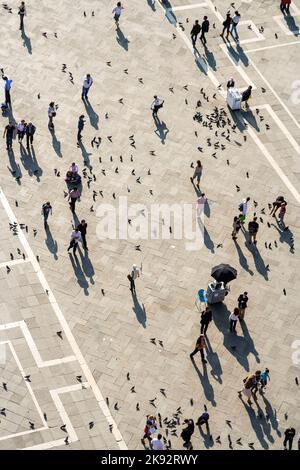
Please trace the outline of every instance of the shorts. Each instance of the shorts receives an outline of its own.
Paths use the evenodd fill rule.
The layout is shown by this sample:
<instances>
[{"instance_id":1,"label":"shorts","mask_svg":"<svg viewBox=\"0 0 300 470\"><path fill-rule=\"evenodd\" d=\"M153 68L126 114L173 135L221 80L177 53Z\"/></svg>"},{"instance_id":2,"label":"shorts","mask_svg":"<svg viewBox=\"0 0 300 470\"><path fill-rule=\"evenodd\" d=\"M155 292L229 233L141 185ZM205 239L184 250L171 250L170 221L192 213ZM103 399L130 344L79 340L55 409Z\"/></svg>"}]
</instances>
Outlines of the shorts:
<instances>
[{"instance_id":1,"label":"shorts","mask_svg":"<svg viewBox=\"0 0 300 470\"><path fill-rule=\"evenodd\" d=\"M120 15L115 14L114 17L114 19L117 23L119 21Z\"/></svg>"}]
</instances>

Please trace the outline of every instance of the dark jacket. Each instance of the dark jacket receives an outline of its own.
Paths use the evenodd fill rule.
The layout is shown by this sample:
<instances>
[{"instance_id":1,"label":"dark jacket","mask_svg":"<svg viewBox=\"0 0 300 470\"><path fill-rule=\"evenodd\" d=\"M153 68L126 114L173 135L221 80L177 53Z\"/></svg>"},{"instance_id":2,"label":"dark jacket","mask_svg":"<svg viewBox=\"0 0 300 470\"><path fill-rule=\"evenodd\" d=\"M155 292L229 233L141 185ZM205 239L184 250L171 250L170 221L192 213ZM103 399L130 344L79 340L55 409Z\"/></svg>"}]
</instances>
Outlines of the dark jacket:
<instances>
[{"instance_id":1,"label":"dark jacket","mask_svg":"<svg viewBox=\"0 0 300 470\"><path fill-rule=\"evenodd\" d=\"M205 34L206 33L209 31L209 22L208 20L204 20L202 23L202 30Z\"/></svg>"},{"instance_id":2,"label":"dark jacket","mask_svg":"<svg viewBox=\"0 0 300 470\"><path fill-rule=\"evenodd\" d=\"M87 231L87 224L84 225L80 224L78 226L78 230L79 230L81 234L86 235Z\"/></svg>"},{"instance_id":3,"label":"dark jacket","mask_svg":"<svg viewBox=\"0 0 300 470\"><path fill-rule=\"evenodd\" d=\"M35 131L36 131L36 127L32 124L30 125L29 123L26 127L25 131L26 133L26 135L34 135Z\"/></svg>"},{"instance_id":4,"label":"dark jacket","mask_svg":"<svg viewBox=\"0 0 300 470\"><path fill-rule=\"evenodd\" d=\"M200 323L203 324L209 324L212 320L212 314L211 310L207 310L203 311L201 315L201 319Z\"/></svg>"},{"instance_id":5,"label":"dark jacket","mask_svg":"<svg viewBox=\"0 0 300 470\"><path fill-rule=\"evenodd\" d=\"M192 29L190 34L193 35L199 34L201 30L201 26L199 24L195 24Z\"/></svg>"}]
</instances>

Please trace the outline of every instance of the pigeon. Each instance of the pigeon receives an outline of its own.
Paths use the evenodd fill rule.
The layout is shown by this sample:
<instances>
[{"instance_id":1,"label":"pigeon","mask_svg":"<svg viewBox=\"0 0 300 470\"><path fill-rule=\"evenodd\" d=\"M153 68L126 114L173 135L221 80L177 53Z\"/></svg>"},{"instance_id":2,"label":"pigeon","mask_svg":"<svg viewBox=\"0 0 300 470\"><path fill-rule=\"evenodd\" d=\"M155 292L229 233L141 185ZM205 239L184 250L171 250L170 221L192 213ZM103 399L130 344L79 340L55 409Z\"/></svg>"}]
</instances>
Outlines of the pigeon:
<instances>
[{"instance_id":1,"label":"pigeon","mask_svg":"<svg viewBox=\"0 0 300 470\"><path fill-rule=\"evenodd\" d=\"M104 289L101 289L101 292L103 296L105 296L105 292Z\"/></svg>"},{"instance_id":2,"label":"pigeon","mask_svg":"<svg viewBox=\"0 0 300 470\"><path fill-rule=\"evenodd\" d=\"M69 437L67 436L64 441L66 445L69 445Z\"/></svg>"},{"instance_id":3,"label":"pigeon","mask_svg":"<svg viewBox=\"0 0 300 470\"><path fill-rule=\"evenodd\" d=\"M107 62L106 63L107 66L111 66L111 61L109 61Z\"/></svg>"},{"instance_id":4,"label":"pigeon","mask_svg":"<svg viewBox=\"0 0 300 470\"><path fill-rule=\"evenodd\" d=\"M115 410L119 410L118 403L119 402L115 403L114 408Z\"/></svg>"},{"instance_id":5,"label":"pigeon","mask_svg":"<svg viewBox=\"0 0 300 470\"><path fill-rule=\"evenodd\" d=\"M26 375L28 376L24 376L25 381L30 382L31 382L30 377L30 375Z\"/></svg>"},{"instance_id":6,"label":"pigeon","mask_svg":"<svg viewBox=\"0 0 300 470\"><path fill-rule=\"evenodd\" d=\"M43 413L44 420L47 421L47 417L46 413Z\"/></svg>"},{"instance_id":7,"label":"pigeon","mask_svg":"<svg viewBox=\"0 0 300 470\"><path fill-rule=\"evenodd\" d=\"M174 93L174 91L173 87L170 87L169 90L170 92Z\"/></svg>"},{"instance_id":8,"label":"pigeon","mask_svg":"<svg viewBox=\"0 0 300 470\"><path fill-rule=\"evenodd\" d=\"M18 202L19 201L15 200L15 206L18 207L19 205L18 206Z\"/></svg>"},{"instance_id":9,"label":"pigeon","mask_svg":"<svg viewBox=\"0 0 300 470\"><path fill-rule=\"evenodd\" d=\"M158 341L160 346L163 347L164 347L163 342L164 341L160 340Z\"/></svg>"},{"instance_id":10,"label":"pigeon","mask_svg":"<svg viewBox=\"0 0 300 470\"><path fill-rule=\"evenodd\" d=\"M263 87L261 87L261 89L262 93L266 93L266 89Z\"/></svg>"},{"instance_id":11,"label":"pigeon","mask_svg":"<svg viewBox=\"0 0 300 470\"><path fill-rule=\"evenodd\" d=\"M113 424L110 424L109 426L109 430L112 434L113 427Z\"/></svg>"},{"instance_id":12,"label":"pigeon","mask_svg":"<svg viewBox=\"0 0 300 470\"><path fill-rule=\"evenodd\" d=\"M81 383L82 381L82 376L76 376L77 381Z\"/></svg>"},{"instance_id":13,"label":"pigeon","mask_svg":"<svg viewBox=\"0 0 300 470\"><path fill-rule=\"evenodd\" d=\"M10 273L11 269L9 266L6 266L7 273Z\"/></svg>"},{"instance_id":14,"label":"pigeon","mask_svg":"<svg viewBox=\"0 0 300 470\"><path fill-rule=\"evenodd\" d=\"M226 424L231 428L232 428L231 423L231 421L230 420L226 420Z\"/></svg>"},{"instance_id":15,"label":"pigeon","mask_svg":"<svg viewBox=\"0 0 300 470\"><path fill-rule=\"evenodd\" d=\"M89 429L92 429L94 426L94 422L92 421L90 422L89 423Z\"/></svg>"},{"instance_id":16,"label":"pigeon","mask_svg":"<svg viewBox=\"0 0 300 470\"><path fill-rule=\"evenodd\" d=\"M160 389L161 394L166 397L165 389Z\"/></svg>"},{"instance_id":17,"label":"pigeon","mask_svg":"<svg viewBox=\"0 0 300 470\"><path fill-rule=\"evenodd\" d=\"M190 405L193 406L194 404L193 398L191 398L190 401Z\"/></svg>"},{"instance_id":18,"label":"pigeon","mask_svg":"<svg viewBox=\"0 0 300 470\"><path fill-rule=\"evenodd\" d=\"M128 74L128 69L124 69L124 73L127 74Z\"/></svg>"},{"instance_id":19,"label":"pigeon","mask_svg":"<svg viewBox=\"0 0 300 470\"><path fill-rule=\"evenodd\" d=\"M135 250L140 251L141 251L140 246L141 245L136 245L135 248Z\"/></svg>"},{"instance_id":20,"label":"pigeon","mask_svg":"<svg viewBox=\"0 0 300 470\"><path fill-rule=\"evenodd\" d=\"M6 408L2 408L0 412L0 414L6 417Z\"/></svg>"},{"instance_id":21,"label":"pigeon","mask_svg":"<svg viewBox=\"0 0 300 470\"><path fill-rule=\"evenodd\" d=\"M127 376L127 380L130 381L130 374L128 371L126 378Z\"/></svg>"},{"instance_id":22,"label":"pigeon","mask_svg":"<svg viewBox=\"0 0 300 470\"><path fill-rule=\"evenodd\" d=\"M2 385L4 390L7 391L7 384L3 382Z\"/></svg>"},{"instance_id":23,"label":"pigeon","mask_svg":"<svg viewBox=\"0 0 300 470\"><path fill-rule=\"evenodd\" d=\"M140 411L139 404L138 402L136 405L136 411Z\"/></svg>"},{"instance_id":24,"label":"pigeon","mask_svg":"<svg viewBox=\"0 0 300 470\"><path fill-rule=\"evenodd\" d=\"M278 35L279 34L275 33L275 38L278 39Z\"/></svg>"},{"instance_id":25,"label":"pigeon","mask_svg":"<svg viewBox=\"0 0 300 470\"><path fill-rule=\"evenodd\" d=\"M47 37L47 32L45 32L43 33L42 34L46 39Z\"/></svg>"},{"instance_id":26,"label":"pigeon","mask_svg":"<svg viewBox=\"0 0 300 470\"><path fill-rule=\"evenodd\" d=\"M67 432L65 423L64 426L63 424L60 428L63 432Z\"/></svg>"},{"instance_id":27,"label":"pigeon","mask_svg":"<svg viewBox=\"0 0 300 470\"><path fill-rule=\"evenodd\" d=\"M151 343L156 344L156 338L151 338L150 341Z\"/></svg>"},{"instance_id":28,"label":"pigeon","mask_svg":"<svg viewBox=\"0 0 300 470\"><path fill-rule=\"evenodd\" d=\"M236 187L237 192L241 191L240 190L240 188L237 184Z\"/></svg>"},{"instance_id":29,"label":"pigeon","mask_svg":"<svg viewBox=\"0 0 300 470\"><path fill-rule=\"evenodd\" d=\"M299 378L295 377L295 381L297 386L299 385L298 379ZM3 386L5 385L4 383ZM4 388L5 388L5 387L4 386Z\"/></svg>"},{"instance_id":30,"label":"pigeon","mask_svg":"<svg viewBox=\"0 0 300 470\"><path fill-rule=\"evenodd\" d=\"M285 420L289 419L288 418L288 414L287 411L284 415Z\"/></svg>"},{"instance_id":31,"label":"pigeon","mask_svg":"<svg viewBox=\"0 0 300 470\"><path fill-rule=\"evenodd\" d=\"M135 386L134 386L132 387L131 387L130 391L131 389L131 393L136 393L135 388Z\"/></svg>"},{"instance_id":32,"label":"pigeon","mask_svg":"<svg viewBox=\"0 0 300 470\"><path fill-rule=\"evenodd\" d=\"M31 428L33 430L35 427L34 423L33 423L29 421L30 430Z\"/></svg>"},{"instance_id":33,"label":"pigeon","mask_svg":"<svg viewBox=\"0 0 300 470\"><path fill-rule=\"evenodd\" d=\"M106 403L108 407L109 405L109 399L110 398L106 397Z\"/></svg>"},{"instance_id":34,"label":"pigeon","mask_svg":"<svg viewBox=\"0 0 300 470\"><path fill-rule=\"evenodd\" d=\"M286 297L286 289L284 287L283 292Z\"/></svg>"},{"instance_id":35,"label":"pigeon","mask_svg":"<svg viewBox=\"0 0 300 470\"><path fill-rule=\"evenodd\" d=\"M59 331L55 333L61 338L62 339L63 339L62 335L62 331Z\"/></svg>"},{"instance_id":36,"label":"pigeon","mask_svg":"<svg viewBox=\"0 0 300 470\"><path fill-rule=\"evenodd\" d=\"M248 443L248 445L253 451L254 449L254 443Z\"/></svg>"}]
</instances>

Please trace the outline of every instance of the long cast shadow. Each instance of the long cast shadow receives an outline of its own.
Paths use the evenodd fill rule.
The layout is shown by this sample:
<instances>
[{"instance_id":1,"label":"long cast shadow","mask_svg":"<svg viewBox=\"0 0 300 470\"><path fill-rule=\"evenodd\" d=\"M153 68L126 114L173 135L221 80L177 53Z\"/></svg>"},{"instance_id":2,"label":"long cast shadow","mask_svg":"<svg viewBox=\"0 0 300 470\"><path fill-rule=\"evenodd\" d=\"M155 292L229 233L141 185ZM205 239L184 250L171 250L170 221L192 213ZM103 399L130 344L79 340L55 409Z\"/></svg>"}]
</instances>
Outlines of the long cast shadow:
<instances>
[{"instance_id":1,"label":"long cast shadow","mask_svg":"<svg viewBox=\"0 0 300 470\"><path fill-rule=\"evenodd\" d=\"M79 253L80 255L82 268L84 273L89 279L90 284L94 285L95 283L93 277L95 274L95 272L91 261L88 255L88 251L84 251L84 257L82 252L80 249Z\"/></svg>"},{"instance_id":2,"label":"long cast shadow","mask_svg":"<svg viewBox=\"0 0 300 470\"><path fill-rule=\"evenodd\" d=\"M293 241L293 234L290 229L285 226L285 223L284 226L279 225L279 222L276 216L275 219L278 225L277 227L275 224L271 223L279 233L279 240L281 243L285 243L289 245L291 253L294 254L294 245L292 239Z\"/></svg>"},{"instance_id":3,"label":"long cast shadow","mask_svg":"<svg viewBox=\"0 0 300 470\"><path fill-rule=\"evenodd\" d=\"M92 106L89 101L90 100L85 100L83 101L87 114L88 114L91 126L95 128L97 130L99 129L98 125L99 121L99 117L97 113L94 110Z\"/></svg>"},{"instance_id":4,"label":"long cast shadow","mask_svg":"<svg viewBox=\"0 0 300 470\"><path fill-rule=\"evenodd\" d=\"M147 2L150 8L154 11L156 11L155 4L151 1L153 0L147 0Z\"/></svg>"},{"instance_id":5,"label":"long cast shadow","mask_svg":"<svg viewBox=\"0 0 300 470\"><path fill-rule=\"evenodd\" d=\"M260 362L259 356L256 350L252 339L249 334L247 327L241 323L241 327L243 332L245 336L240 336L236 334L229 332L229 318L230 312L227 307L224 303L218 303L210 306L213 313L213 319L217 328L223 333L223 344L227 350L231 353L246 371L249 371L249 366L248 355L253 354L255 358L258 363Z\"/></svg>"},{"instance_id":6,"label":"long cast shadow","mask_svg":"<svg viewBox=\"0 0 300 470\"><path fill-rule=\"evenodd\" d=\"M117 36L116 39L119 45L124 48L125 51L128 51L129 44L130 42L124 35L122 31L118 25L116 31L117 32Z\"/></svg>"},{"instance_id":7,"label":"long cast shadow","mask_svg":"<svg viewBox=\"0 0 300 470\"><path fill-rule=\"evenodd\" d=\"M206 337L206 347L207 359L212 368L210 374L211 372L212 377L216 380L221 384L222 384L222 379L221 377L222 373L222 369L220 361L217 353L213 351L209 340L207 336ZM209 332L209 327L208 330Z\"/></svg>"},{"instance_id":8,"label":"long cast shadow","mask_svg":"<svg viewBox=\"0 0 300 470\"><path fill-rule=\"evenodd\" d=\"M89 286L89 285L86 279L83 271L79 263L79 260L77 254L73 255L71 253L70 257L75 276L76 274L78 284L84 291L84 293L87 297L89 294L88 290ZM80 249L78 246L77 250L79 251Z\"/></svg>"},{"instance_id":9,"label":"long cast shadow","mask_svg":"<svg viewBox=\"0 0 300 470\"><path fill-rule=\"evenodd\" d=\"M7 151L8 155L9 161L10 166L7 166L11 174L16 180L19 185L21 184L22 172L19 164L16 163L15 157L13 149Z\"/></svg>"},{"instance_id":10,"label":"long cast shadow","mask_svg":"<svg viewBox=\"0 0 300 470\"><path fill-rule=\"evenodd\" d=\"M175 26L177 23L177 19L172 9L172 6L169 0L161 0L161 3L165 10L165 15L169 22Z\"/></svg>"},{"instance_id":11,"label":"long cast shadow","mask_svg":"<svg viewBox=\"0 0 300 470\"><path fill-rule=\"evenodd\" d=\"M63 156L61 152L61 143L56 137L55 130L53 129L51 130L50 130L52 138L52 145L55 152L58 156L60 158L64 157Z\"/></svg>"},{"instance_id":12,"label":"long cast shadow","mask_svg":"<svg viewBox=\"0 0 300 470\"><path fill-rule=\"evenodd\" d=\"M217 71L217 65L213 52L208 50L207 45L204 45L205 57L206 60L208 64L213 71Z\"/></svg>"},{"instance_id":13,"label":"long cast shadow","mask_svg":"<svg viewBox=\"0 0 300 470\"><path fill-rule=\"evenodd\" d=\"M205 363L203 363L203 375L195 362L194 357L190 359L197 373L201 383L206 399L215 407L217 404L214 397L214 390L212 386L209 381L207 373L207 368ZM198 355L197 353L196 358ZM200 353L199 356L200 358Z\"/></svg>"},{"instance_id":14,"label":"long cast shadow","mask_svg":"<svg viewBox=\"0 0 300 470\"><path fill-rule=\"evenodd\" d=\"M157 120L156 123L157 130L156 128L155 133L160 139L162 144L165 144L166 137L169 132L169 130L166 125L165 122Z\"/></svg>"},{"instance_id":15,"label":"long cast shadow","mask_svg":"<svg viewBox=\"0 0 300 470\"><path fill-rule=\"evenodd\" d=\"M24 167L28 172L29 176L31 176L35 175L37 179L38 182L40 182L40 177L43 173L42 169L38 165L34 149L27 149L27 153L22 143L21 145L20 143L20 153L21 157L20 158L22 163Z\"/></svg>"},{"instance_id":16,"label":"long cast shadow","mask_svg":"<svg viewBox=\"0 0 300 470\"><path fill-rule=\"evenodd\" d=\"M254 273L249 267L247 259L243 253L238 243L237 244L237 240L234 240L234 243L239 257L239 261L242 268L252 276L254 275Z\"/></svg>"},{"instance_id":17,"label":"long cast shadow","mask_svg":"<svg viewBox=\"0 0 300 470\"><path fill-rule=\"evenodd\" d=\"M147 319L146 312L144 305L144 304L141 305L138 300L135 292L132 292L132 297L134 305L132 309L134 312L138 321L143 327L144 328L146 328L146 323Z\"/></svg>"},{"instance_id":18,"label":"long cast shadow","mask_svg":"<svg viewBox=\"0 0 300 470\"><path fill-rule=\"evenodd\" d=\"M87 151L82 141L78 143L78 148L80 148L82 155L84 163L84 165L88 167L88 168L92 168L90 162L89 156L93 154L88 152Z\"/></svg>"},{"instance_id":19,"label":"long cast shadow","mask_svg":"<svg viewBox=\"0 0 300 470\"><path fill-rule=\"evenodd\" d=\"M23 46L27 48L29 54L32 55L32 46L30 38L26 35L25 30L24 28L21 33L21 37L23 40Z\"/></svg>"},{"instance_id":20,"label":"long cast shadow","mask_svg":"<svg viewBox=\"0 0 300 470\"><path fill-rule=\"evenodd\" d=\"M299 28L295 21L294 17L290 15L284 15L284 19L289 29L294 35L295 36L299 36Z\"/></svg>"},{"instance_id":21,"label":"long cast shadow","mask_svg":"<svg viewBox=\"0 0 300 470\"><path fill-rule=\"evenodd\" d=\"M58 255L57 257L58 249L58 245L56 240L54 240L50 229L48 223L45 229L45 230L47 237L45 241L45 243L48 249L53 255L55 260L58 260Z\"/></svg>"},{"instance_id":22,"label":"long cast shadow","mask_svg":"<svg viewBox=\"0 0 300 470\"><path fill-rule=\"evenodd\" d=\"M261 418L260 417L256 415L255 411L251 406L244 402L243 398L241 396L240 399L249 417L251 425L263 449L268 449L269 447L268 443L266 442L262 426Z\"/></svg>"}]
</instances>

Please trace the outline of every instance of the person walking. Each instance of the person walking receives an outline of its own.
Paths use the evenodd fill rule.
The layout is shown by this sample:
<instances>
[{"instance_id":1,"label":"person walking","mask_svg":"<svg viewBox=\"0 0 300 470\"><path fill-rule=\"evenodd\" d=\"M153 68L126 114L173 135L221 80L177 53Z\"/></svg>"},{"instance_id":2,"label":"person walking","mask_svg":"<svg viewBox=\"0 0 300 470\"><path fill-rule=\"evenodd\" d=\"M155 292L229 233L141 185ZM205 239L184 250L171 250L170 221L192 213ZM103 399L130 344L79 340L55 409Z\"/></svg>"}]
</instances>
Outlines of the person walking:
<instances>
[{"instance_id":1,"label":"person walking","mask_svg":"<svg viewBox=\"0 0 300 470\"><path fill-rule=\"evenodd\" d=\"M145 425L143 438L141 440L142 443L145 448L145 439L147 439L149 443L149 447L152 448L152 443L151 434L153 434L156 432L157 428L156 420L155 416L148 416L147 418L146 425Z\"/></svg>"},{"instance_id":2,"label":"person walking","mask_svg":"<svg viewBox=\"0 0 300 470\"><path fill-rule=\"evenodd\" d=\"M287 443L288 445L288 450L292 450L293 439L294 439L296 432L294 428L293 427L289 427L284 431L284 435L285 437L283 442L284 450L287 450Z\"/></svg>"},{"instance_id":3,"label":"person walking","mask_svg":"<svg viewBox=\"0 0 300 470\"><path fill-rule=\"evenodd\" d=\"M196 424L199 428L200 431L200 429L202 430L201 426L205 424L207 432L207 434L210 434L209 423L209 414L206 412L205 412L200 415L196 423Z\"/></svg>"},{"instance_id":4,"label":"person walking","mask_svg":"<svg viewBox=\"0 0 300 470\"><path fill-rule=\"evenodd\" d=\"M119 22L122 11L124 8L121 3L122 2L118 2L116 6L113 10L112 13L114 13L114 19L117 26L117 27L119 26Z\"/></svg>"},{"instance_id":5,"label":"person walking","mask_svg":"<svg viewBox=\"0 0 300 470\"><path fill-rule=\"evenodd\" d=\"M87 251L88 251L87 243L86 239L87 229L87 224L85 220L83 219L78 226L78 230L80 231L81 235L82 242L84 250Z\"/></svg>"},{"instance_id":6,"label":"person walking","mask_svg":"<svg viewBox=\"0 0 300 470\"><path fill-rule=\"evenodd\" d=\"M207 330L210 322L212 321L212 311L208 308L210 307L206 307L206 308L201 314L201 319L200 323L201 327L200 333L206 335Z\"/></svg>"},{"instance_id":7,"label":"person walking","mask_svg":"<svg viewBox=\"0 0 300 470\"><path fill-rule=\"evenodd\" d=\"M56 115L56 109L54 101L49 104L48 111L49 122L48 125L49 129L50 129L54 130L54 126L53 119Z\"/></svg>"},{"instance_id":8,"label":"person walking","mask_svg":"<svg viewBox=\"0 0 300 470\"><path fill-rule=\"evenodd\" d=\"M263 393L265 388L266 388L268 381L270 381L270 375L269 370L268 368L264 368L266 369L261 373L260 380L260 386L261 384L260 392Z\"/></svg>"},{"instance_id":9,"label":"person walking","mask_svg":"<svg viewBox=\"0 0 300 470\"><path fill-rule=\"evenodd\" d=\"M236 325L239 318L239 310L238 308L234 308L234 311L230 314L229 319L229 326L230 332L236 333Z\"/></svg>"},{"instance_id":10,"label":"person walking","mask_svg":"<svg viewBox=\"0 0 300 470\"><path fill-rule=\"evenodd\" d=\"M134 264L132 268L131 274L128 275L128 278L130 282L130 289L133 294L137 293L136 292L135 284L135 280L139 277L140 277L140 269Z\"/></svg>"},{"instance_id":11,"label":"person walking","mask_svg":"<svg viewBox=\"0 0 300 470\"><path fill-rule=\"evenodd\" d=\"M80 232L77 227L74 231L72 231L70 238L70 243L68 248L67 251L69 254L69 251L72 247L73 249L73 255L77 254L76 253L77 247L78 247L78 243L81 238L81 236Z\"/></svg>"},{"instance_id":12,"label":"person walking","mask_svg":"<svg viewBox=\"0 0 300 470\"><path fill-rule=\"evenodd\" d=\"M256 386L258 376L260 377L261 372L257 370L255 374L250 374L243 380L244 384L244 388L242 390L238 391L239 398L242 398L242 392L247 398L247 402L250 406L252 405L251 398L253 396L252 392L252 388Z\"/></svg>"},{"instance_id":13,"label":"person walking","mask_svg":"<svg viewBox=\"0 0 300 470\"><path fill-rule=\"evenodd\" d=\"M279 211L279 224L283 227L285 226L284 219L286 213L287 203L285 200L283 203L282 201Z\"/></svg>"},{"instance_id":14,"label":"person walking","mask_svg":"<svg viewBox=\"0 0 300 470\"><path fill-rule=\"evenodd\" d=\"M88 100L88 94L91 87L93 83L93 79L90 74L87 74L84 78L83 82L82 91L82 100Z\"/></svg>"},{"instance_id":15,"label":"person walking","mask_svg":"<svg viewBox=\"0 0 300 470\"><path fill-rule=\"evenodd\" d=\"M75 206L76 202L80 197L80 193L79 189L75 187L69 191L69 196L68 200L71 202L69 202L70 208L72 213L75 213Z\"/></svg>"},{"instance_id":16,"label":"person walking","mask_svg":"<svg viewBox=\"0 0 300 470\"><path fill-rule=\"evenodd\" d=\"M50 213L52 216L52 207L50 203L51 202L47 202L42 205L42 213L44 220L44 225L45 229L47 228L48 224L48 218Z\"/></svg>"},{"instance_id":17,"label":"person walking","mask_svg":"<svg viewBox=\"0 0 300 470\"><path fill-rule=\"evenodd\" d=\"M18 13L20 17L20 25L19 29L22 31L24 28L24 18L26 15L26 10L25 3L23 0L18 8Z\"/></svg>"},{"instance_id":18,"label":"person walking","mask_svg":"<svg viewBox=\"0 0 300 470\"><path fill-rule=\"evenodd\" d=\"M183 440L184 441L183 446L187 448L190 448L191 442L191 438L194 432L195 426L193 419L185 419L184 422L185 425L186 423L186 427L182 430L181 435L181 437Z\"/></svg>"},{"instance_id":19,"label":"person walking","mask_svg":"<svg viewBox=\"0 0 300 470\"><path fill-rule=\"evenodd\" d=\"M249 98L250 99L252 95L252 86L250 85L246 90L242 92L242 97L241 101L246 103L245 104L246 108L248 108L249 107L248 102Z\"/></svg>"},{"instance_id":20,"label":"person walking","mask_svg":"<svg viewBox=\"0 0 300 470\"><path fill-rule=\"evenodd\" d=\"M164 445L162 439L162 434L159 433L156 438L153 439L151 445L152 443L152 450L164 450Z\"/></svg>"},{"instance_id":21,"label":"person walking","mask_svg":"<svg viewBox=\"0 0 300 470\"><path fill-rule=\"evenodd\" d=\"M4 139L6 135L6 148L7 150L11 150L12 149L12 145L13 139L15 132L16 128L15 127L12 123L9 123L9 124L5 126L3 137Z\"/></svg>"},{"instance_id":22,"label":"person walking","mask_svg":"<svg viewBox=\"0 0 300 470\"><path fill-rule=\"evenodd\" d=\"M33 145L33 139L36 129L36 128L31 121L26 126L25 132L26 134L26 145L27 149L29 149L29 145L30 143L32 147Z\"/></svg>"},{"instance_id":23,"label":"person walking","mask_svg":"<svg viewBox=\"0 0 300 470\"><path fill-rule=\"evenodd\" d=\"M233 225L232 238L234 240L238 239L237 238L238 233L240 230L242 226L241 216L235 216L233 222L232 227Z\"/></svg>"},{"instance_id":24,"label":"person walking","mask_svg":"<svg viewBox=\"0 0 300 470\"><path fill-rule=\"evenodd\" d=\"M195 168L193 177L190 178L191 181L194 185L194 180L196 177L197 181L197 188L199 189L200 182L202 175L203 167L200 160L198 160L197 163L196 168Z\"/></svg>"},{"instance_id":25,"label":"person walking","mask_svg":"<svg viewBox=\"0 0 300 470\"><path fill-rule=\"evenodd\" d=\"M154 100L151 105L152 115L155 121L159 121L159 119L157 115L159 109L163 107L164 102L165 101L161 99L156 95L154 95Z\"/></svg>"},{"instance_id":26,"label":"person walking","mask_svg":"<svg viewBox=\"0 0 300 470\"><path fill-rule=\"evenodd\" d=\"M201 30L201 26L199 24L199 20L195 20L195 22L190 33L191 37L191 39L194 49L196 44L197 38Z\"/></svg>"},{"instance_id":27,"label":"person walking","mask_svg":"<svg viewBox=\"0 0 300 470\"><path fill-rule=\"evenodd\" d=\"M282 203L286 201L285 200L283 196L278 196L274 202L272 203L272 207L273 206L269 215L273 215L271 216L275 217L276 213L280 208Z\"/></svg>"},{"instance_id":28,"label":"person walking","mask_svg":"<svg viewBox=\"0 0 300 470\"><path fill-rule=\"evenodd\" d=\"M200 39L204 45L207 43L205 35L209 32L209 26L210 24L207 16L204 16L201 28L201 34Z\"/></svg>"},{"instance_id":29,"label":"person walking","mask_svg":"<svg viewBox=\"0 0 300 470\"><path fill-rule=\"evenodd\" d=\"M257 243L256 237L259 229L259 225L257 221L257 217L254 217L253 220L248 223L248 230L250 238L249 243L250 245L252 242L256 245Z\"/></svg>"},{"instance_id":30,"label":"person walking","mask_svg":"<svg viewBox=\"0 0 300 470\"><path fill-rule=\"evenodd\" d=\"M235 14L232 20L232 24L231 33L232 37L237 41L239 40L239 37L237 29L238 24L241 18L241 16L239 12L237 11L235 11ZM235 35L232 34L234 33Z\"/></svg>"},{"instance_id":31,"label":"person walking","mask_svg":"<svg viewBox=\"0 0 300 470\"><path fill-rule=\"evenodd\" d=\"M11 97L10 93L11 89L12 80L5 76L2 77L5 82L4 88L5 90L5 104L11 108Z\"/></svg>"},{"instance_id":32,"label":"person walking","mask_svg":"<svg viewBox=\"0 0 300 470\"><path fill-rule=\"evenodd\" d=\"M204 351L206 344L204 334L200 334L199 338L197 340L194 351L190 354L190 355L191 360L195 354L200 353L201 359L203 363L207 363L206 359L205 361Z\"/></svg>"},{"instance_id":33,"label":"person walking","mask_svg":"<svg viewBox=\"0 0 300 470\"><path fill-rule=\"evenodd\" d=\"M241 294L240 294L237 300L238 304L239 314L239 319L240 321L244 320L245 312L249 298L248 300L248 294L249 293L245 292Z\"/></svg>"},{"instance_id":34,"label":"person walking","mask_svg":"<svg viewBox=\"0 0 300 470\"><path fill-rule=\"evenodd\" d=\"M285 14L290 15L290 10L291 0L281 0L280 7L281 11L285 16Z\"/></svg>"},{"instance_id":35,"label":"person walking","mask_svg":"<svg viewBox=\"0 0 300 470\"><path fill-rule=\"evenodd\" d=\"M81 142L82 138L81 131L82 133L84 126L85 122L84 118L86 117L84 115L80 115L79 117L78 124L77 142L79 144Z\"/></svg>"},{"instance_id":36,"label":"person walking","mask_svg":"<svg viewBox=\"0 0 300 470\"><path fill-rule=\"evenodd\" d=\"M223 23L223 30L221 34L219 35L223 38L224 38L224 34L226 30L227 36L226 34L226 39L228 39L229 38L230 28L232 21L231 14L229 13L227 13L226 18Z\"/></svg>"},{"instance_id":37,"label":"person walking","mask_svg":"<svg viewBox=\"0 0 300 470\"><path fill-rule=\"evenodd\" d=\"M246 197L248 198L243 199L241 203L240 203L238 208L241 213L240 216L240 218L243 225L245 223L248 210L248 204L250 200L250 197Z\"/></svg>"},{"instance_id":38,"label":"person walking","mask_svg":"<svg viewBox=\"0 0 300 470\"><path fill-rule=\"evenodd\" d=\"M25 120L21 120L19 124L17 126L17 130L18 142L21 143L24 137L26 130L26 124Z\"/></svg>"}]
</instances>

